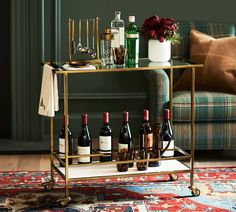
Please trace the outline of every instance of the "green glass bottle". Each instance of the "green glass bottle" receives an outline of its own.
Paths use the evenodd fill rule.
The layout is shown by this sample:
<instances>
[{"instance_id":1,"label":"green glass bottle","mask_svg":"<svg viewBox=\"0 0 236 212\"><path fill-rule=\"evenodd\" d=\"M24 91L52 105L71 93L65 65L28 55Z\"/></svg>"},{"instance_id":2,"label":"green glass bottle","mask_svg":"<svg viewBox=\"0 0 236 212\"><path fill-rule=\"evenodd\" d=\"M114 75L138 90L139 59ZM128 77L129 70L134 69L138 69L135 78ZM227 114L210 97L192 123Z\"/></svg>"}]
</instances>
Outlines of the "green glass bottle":
<instances>
[{"instance_id":1,"label":"green glass bottle","mask_svg":"<svg viewBox=\"0 0 236 212\"><path fill-rule=\"evenodd\" d=\"M135 16L129 16L129 23L125 31L125 46L127 50L126 59L126 66L130 67L134 66L138 63L139 53L139 30L138 26L135 25Z\"/></svg>"}]
</instances>

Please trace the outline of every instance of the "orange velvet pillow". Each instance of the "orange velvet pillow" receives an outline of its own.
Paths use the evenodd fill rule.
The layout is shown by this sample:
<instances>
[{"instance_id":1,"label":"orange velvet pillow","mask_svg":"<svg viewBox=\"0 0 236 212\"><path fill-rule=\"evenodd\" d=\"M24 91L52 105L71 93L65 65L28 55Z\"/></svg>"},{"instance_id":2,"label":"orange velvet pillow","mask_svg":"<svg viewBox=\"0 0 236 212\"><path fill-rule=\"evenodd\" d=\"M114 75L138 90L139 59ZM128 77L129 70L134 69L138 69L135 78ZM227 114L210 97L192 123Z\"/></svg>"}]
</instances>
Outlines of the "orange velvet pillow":
<instances>
[{"instance_id":1,"label":"orange velvet pillow","mask_svg":"<svg viewBox=\"0 0 236 212\"><path fill-rule=\"evenodd\" d=\"M204 68L196 68L196 89L200 89L236 93L236 37L228 37L216 39L210 36L200 32L196 30L191 30L190 35L190 60L196 63L200 63L204 64ZM186 70L177 81L174 87L175 90L185 90L190 89L190 82L191 71Z\"/></svg>"}]
</instances>

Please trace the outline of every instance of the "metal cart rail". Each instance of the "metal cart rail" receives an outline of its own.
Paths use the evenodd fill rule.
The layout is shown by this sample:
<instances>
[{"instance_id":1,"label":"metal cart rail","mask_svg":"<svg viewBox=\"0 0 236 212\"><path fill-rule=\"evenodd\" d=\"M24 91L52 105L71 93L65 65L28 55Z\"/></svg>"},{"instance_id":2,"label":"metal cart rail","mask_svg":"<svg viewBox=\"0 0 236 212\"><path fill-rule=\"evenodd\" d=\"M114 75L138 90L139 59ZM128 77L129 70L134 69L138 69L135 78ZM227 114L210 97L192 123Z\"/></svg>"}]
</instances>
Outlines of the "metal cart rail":
<instances>
[{"instance_id":1,"label":"metal cart rail","mask_svg":"<svg viewBox=\"0 0 236 212\"><path fill-rule=\"evenodd\" d=\"M55 73L63 75L64 81L64 116L68 115L68 77L75 74L88 74L110 72L133 72L137 71L160 70L160 69L169 70L170 80L170 94L169 92L170 100L170 118L172 124L172 109L173 87L173 73L174 69L187 69L191 70L191 149L190 154L175 146L174 151L180 152L180 156L165 158L158 158L129 161L96 162L88 164L69 165L69 158L77 158L86 156L93 157L104 155L104 154L77 155L68 155L68 135L65 128L65 161L64 163L54 149L54 140L53 133L54 135L53 117L50 118L50 152L51 174L51 180L42 184L47 191L53 189L54 181L54 170L65 179L65 195L57 201L64 207L70 200L69 193L69 182L79 180L103 178L116 177L126 177L134 175L152 175L169 174L171 180L175 180L178 178L174 174L188 172L190 175L190 183L189 188L193 196L200 196L200 190L194 186L194 158L195 140L194 136L195 130L195 110L194 106L195 92L195 68L199 67L203 67L203 64L192 64L189 62L179 58L171 59L168 64L156 63L149 67L149 60L145 58L140 58L137 67L129 67L119 68L113 67L107 68L103 68L98 64L93 64L97 69L85 70L63 70L59 67L62 67L63 63L51 63L55 70ZM118 172L113 164L132 162L143 162L146 161L161 161L166 166L152 167L145 171L138 171L134 168L129 169L127 172ZM181 162L183 160L190 160L190 167ZM67 126L69 120L65 119L65 126ZM64 164L64 168L59 166L59 162ZM106 168L107 172L102 171L105 166ZM87 168L85 173L85 167Z\"/></svg>"}]
</instances>

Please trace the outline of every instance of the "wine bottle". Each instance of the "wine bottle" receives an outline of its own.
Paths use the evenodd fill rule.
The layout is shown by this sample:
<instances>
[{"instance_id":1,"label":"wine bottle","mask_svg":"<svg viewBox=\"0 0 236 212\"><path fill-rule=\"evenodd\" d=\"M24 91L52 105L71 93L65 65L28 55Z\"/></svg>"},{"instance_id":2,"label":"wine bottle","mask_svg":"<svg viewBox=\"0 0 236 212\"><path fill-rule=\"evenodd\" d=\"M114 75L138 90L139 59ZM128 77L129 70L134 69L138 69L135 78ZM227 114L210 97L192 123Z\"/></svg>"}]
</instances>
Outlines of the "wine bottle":
<instances>
[{"instance_id":1,"label":"wine bottle","mask_svg":"<svg viewBox=\"0 0 236 212\"><path fill-rule=\"evenodd\" d=\"M73 136L71 130L69 128L69 115L65 116L64 114L64 120L62 129L60 130L59 137L59 156L61 157L65 157L65 127L66 129L66 130L68 134L68 155L72 155L73 153L74 147ZM69 158L69 164L70 166L73 162L72 158ZM68 126L66 128L65 125L65 121L66 117L67 119ZM65 162L65 159L60 159L64 162ZM60 166L62 166L64 165L60 163Z\"/></svg>"},{"instance_id":2,"label":"wine bottle","mask_svg":"<svg viewBox=\"0 0 236 212\"><path fill-rule=\"evenodd\" d=\"M140 150L150 152L151 159L152 158L157 158L158 156L159 155L155 154L157 151L158 150L154 150L154 145L153 130L151 124L149 120L149 110L144 110L143 115L143 123L140 128ZM157 161L150 161L148 164L149 167L156 167L160 165L161 164Z\"/></svg>"},{"instance_id":3,"label":"wine bottle","mask_svg":"<svg viewBox=\"0 0 236 212\"><path fill-rule=\"evenodd\" d=\"M170 123L170 114L169 109L165 109L164 112L164 119L162 124L161 131L160 135L163 148L164 149L166 148L169 143L169 147L166 149L174 149L174 138L172 131L172 129ZM174 156L174 150L172 152L172 150L170 151L166 151L161 155L164 157L169 157Z\"/></svg>"},{"instance_id":4,"label":"wine bottle","mask_svg":"<svg viewBox=\"0 0 236 212\"><path fill-rule=\"evenodd\" d=\"M126 65L129 67L138 63L139 53L139 30L138 26L135 25L135 16L129 16L129 23L125 30L125 45L127 50L126 61Z\"/></svg>"},{"instance_id":5,"label":"wine bottle","mask_svg":"<svg viewBox=\"0 0 236 212\"><path fill-rule=\"evenodd\" d=\"M129 151L128 155L128 159L131 160L133 159L132 154L134 154L130 151L132 147L132 138L129 123L129 112L125 111L123 113L123 123L121 127L119 135L118 150L119 152L124 151ZM129 163L129 167L133 167L133 163Z\"/></svg>"},{"instance_id":6,"label":"wine bottle","mask_svg":"<svg viewBox=\"0 0 236 212\"><path fill-rule=\"evenodd\" d=\"M146 110L146 108L143 112L143 122L141 126L140 127L139 138L140 146L140 150L152 150L153 148L153 131L151 125L149 121L149 110Z\"/></svg>"},{"instance_id":7,"label":"wine bottle","mask_svg":"<svg viewBox=\"0 0 236 212\"><path fill-rule=\"evenodd\" d=\"M121 14L121 12L119 11L115 11L115 20L114 18L111 22L111 31L113 35L113 38L111 44L112 47L117 47L124 46L124 32L125 26L124 21L120 18Z\"/></svg>"},{"instance_id":8,"label":"wine bottle","mask_svg":"<svg viewBox=\"0 0 236 212\"><path fill-rule=\"evenodd\" d=\"M130 128L129 123L129 112L125 111L123 113L123 123L120 130L119 136L118 151L120 152L122 149L129 150L132 148L132 140Z\"/></svg>"},{"instance_id":9,"label":"wine bottle","mask_svg":"<svg viewBox=\"0 0 236 212\"><path fill-rule=\"evenodd\" d=\"M87 154L91 154L92 152L92 142L89 131L88 124L88 115L86 114L81 114L82 121L81 128L78 139L78 144L77 149L78 155ZM91 163L92 161L92 157L81 157L79 158L78 159L78 163L84 164L82 163Z\"/></svg>"},{"instance_id":10,"label":"wine bottle","mask_svg":"<svg viewBox=\"0 0 236 212\"><path fill-rule=\"evenodd\" d=\"M103 115L103 125L100 130L99 133L99 147L100 153L107 153L111 155L101 156L100 157L100 162L103 162L112 161L111 150L112 152L112 130L109 125L109 114L108 112L104 112Z\"/></svg>"}]
</instances>

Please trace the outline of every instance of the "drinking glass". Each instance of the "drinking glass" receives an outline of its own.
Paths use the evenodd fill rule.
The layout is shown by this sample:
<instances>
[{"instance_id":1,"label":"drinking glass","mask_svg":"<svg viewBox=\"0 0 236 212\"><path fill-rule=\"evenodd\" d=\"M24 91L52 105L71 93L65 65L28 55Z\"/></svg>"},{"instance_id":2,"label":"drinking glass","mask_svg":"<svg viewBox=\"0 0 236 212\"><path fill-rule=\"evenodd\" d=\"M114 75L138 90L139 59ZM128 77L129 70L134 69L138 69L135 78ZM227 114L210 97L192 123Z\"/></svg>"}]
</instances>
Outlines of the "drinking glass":
<instances>
[{"instance_id":1,"label":"drinking glass","mask_svg":"<svg viewBox=\"0 0 236 212\"><path fill-rule=\"evenodd\" d=\"M113 55L114 63L116 66L117 67L124 67L125 63L126 53L127 52L126 48L121 46L122 47L113 47L112 50Z\"/></svg>"},{"instance_id":2,"label":"drinking glass","mask_svg":"<svg viewBox=\"0 0 236 212\"><path fill-rule=\"evenodd\" d=\"M135 159L139 160L144 159L149 159L150 157L150 153L146 151L142 150L138 151L135 153ZM148 161L144 162L136 162L137 169L140 171L144 171L147 170L148 166Z\"/></svg>"}]
</instances>

